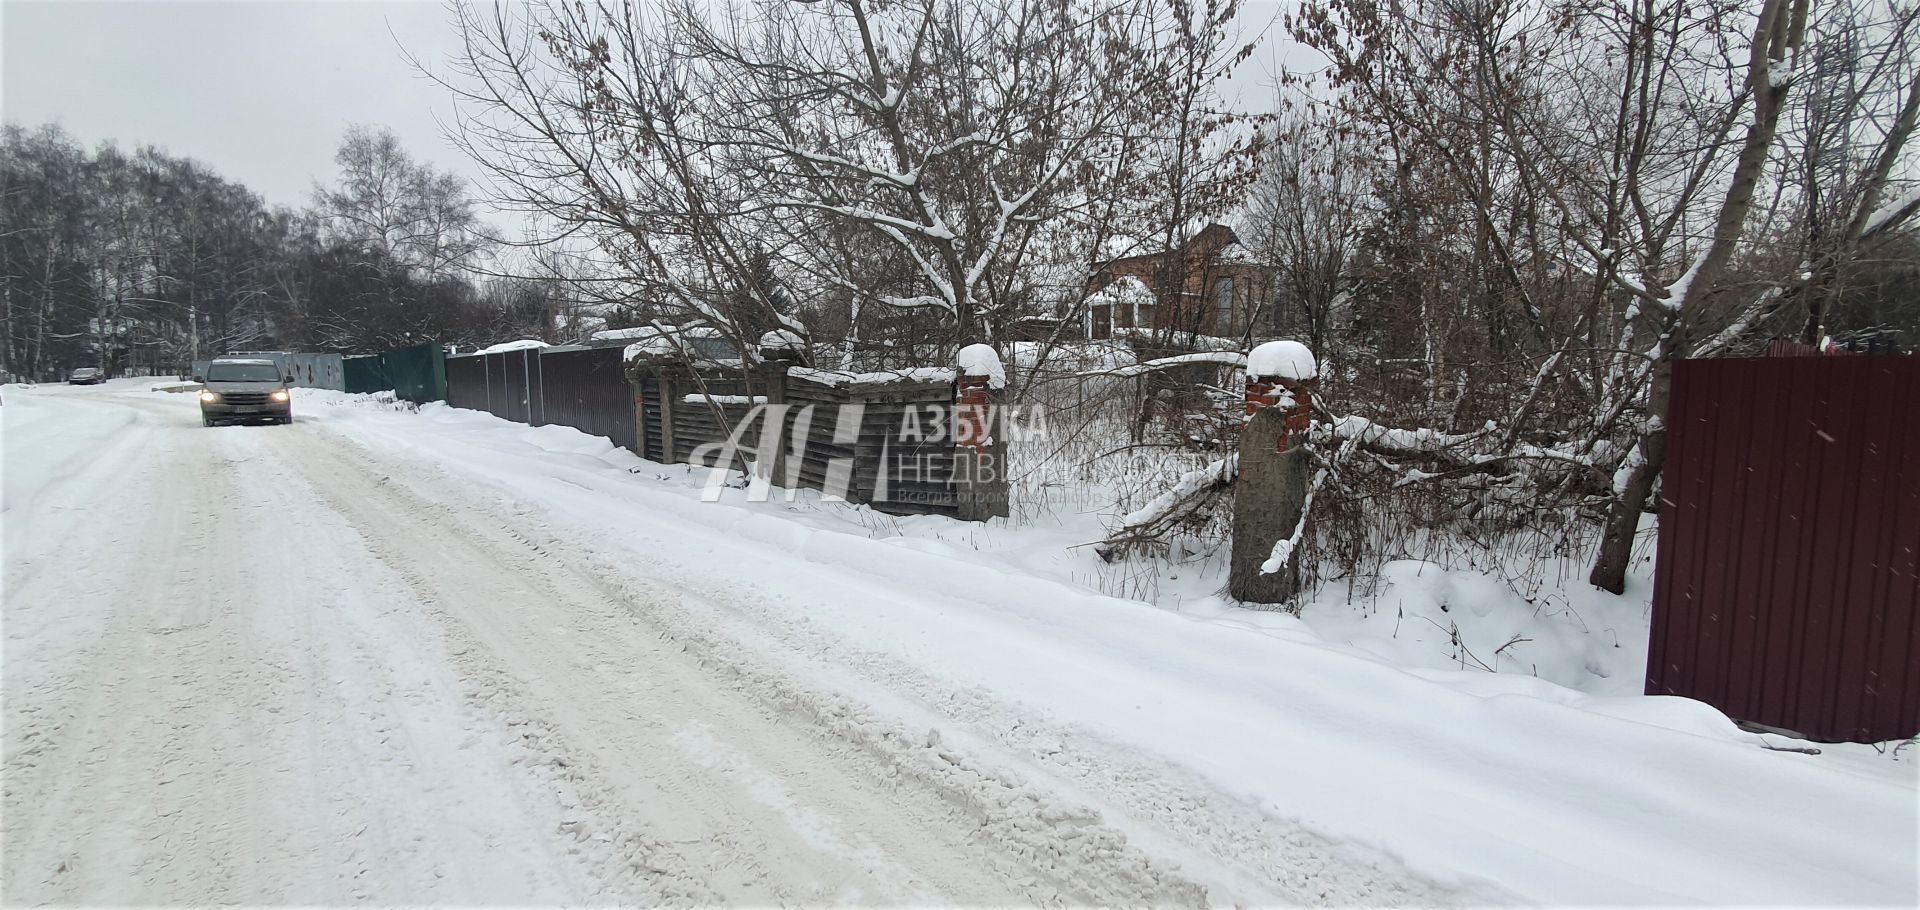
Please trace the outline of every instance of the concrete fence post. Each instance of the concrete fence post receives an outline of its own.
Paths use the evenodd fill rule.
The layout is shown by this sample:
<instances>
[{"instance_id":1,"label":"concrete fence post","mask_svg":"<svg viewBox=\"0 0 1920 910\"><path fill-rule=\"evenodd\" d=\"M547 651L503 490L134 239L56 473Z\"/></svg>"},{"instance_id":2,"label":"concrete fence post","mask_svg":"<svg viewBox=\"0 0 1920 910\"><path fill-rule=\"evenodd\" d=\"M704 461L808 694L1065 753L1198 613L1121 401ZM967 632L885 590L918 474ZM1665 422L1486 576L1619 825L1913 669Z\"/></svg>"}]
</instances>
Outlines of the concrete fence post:
<instances>
[{"instance_id":1,"label":"concrete fence post","mask_svg":"<svg viewBox=\"0 0 1920 910\"><path fill-rule=\"evenodd\" d=\"M1288 604L1296 597L1300 584L1298 551L1309 494L1311 465L1305 446L1310 425L1312 387L1318 368L1308 348L1295 342L1272 342L1256 347L1249 357L1246 385L1246 423L1239 441L1229 592L1234 599L1251 604ZM1272 571L1262 571L1277 556L1280 564Z\"/></svg>"}]
</instances>

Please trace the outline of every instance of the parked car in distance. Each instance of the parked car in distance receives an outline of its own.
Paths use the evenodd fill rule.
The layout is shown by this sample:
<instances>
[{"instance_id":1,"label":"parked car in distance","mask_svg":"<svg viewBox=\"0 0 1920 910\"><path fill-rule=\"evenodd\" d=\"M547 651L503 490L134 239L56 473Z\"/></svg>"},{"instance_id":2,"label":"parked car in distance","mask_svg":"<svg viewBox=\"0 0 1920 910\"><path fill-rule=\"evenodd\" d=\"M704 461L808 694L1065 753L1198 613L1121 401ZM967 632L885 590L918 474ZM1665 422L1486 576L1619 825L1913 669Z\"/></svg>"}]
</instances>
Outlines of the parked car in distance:
<instances>
[{"instance_id":1,"label":"parked car in distance","mask_svg":"<svg viewBox=\"0 0 1920 910\"><path fill-rule=\"evenodd\" d=\"M103 371L97 368L85 367L73 370L68 377L68 383L77 385L92 384L98 384L104 382L106 377Z\"/></svg>"},{"instance_id":2,"label":"parked car in distance","mask_svg":"<svg viewBox=\"0 0 1920 910\"><path fill-rule=\"evenodd\" d=\"M204 375L195 377L205 385L198 397L205 427L234 422L269 422L285 424L293 422L289 386L293 379L292 375L283 375L276 361L269 359L231 359L214 359L208 365Z\"/></svg>"}]
</instances>

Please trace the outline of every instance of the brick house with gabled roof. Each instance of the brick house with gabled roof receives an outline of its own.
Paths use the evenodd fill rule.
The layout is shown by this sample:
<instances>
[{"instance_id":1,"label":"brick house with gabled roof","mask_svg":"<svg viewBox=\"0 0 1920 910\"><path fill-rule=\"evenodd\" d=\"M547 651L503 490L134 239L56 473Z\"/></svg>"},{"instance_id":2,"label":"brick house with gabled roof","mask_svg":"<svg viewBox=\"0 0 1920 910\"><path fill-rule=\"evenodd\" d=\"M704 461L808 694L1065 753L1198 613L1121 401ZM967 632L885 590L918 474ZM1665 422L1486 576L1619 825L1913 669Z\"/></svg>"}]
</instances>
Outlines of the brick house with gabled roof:
<instances>
[{"instance_id":1,"label":"brick house with gabled roof","mask_svg":"<svg viewBox=\"0 0 1920 910\"><path fill-rule=\"evenodd\" d=\"M1189 239L1177 254L1153 253L1122 256L1106 262L1090 275L1091 288L1097 292L1124 278L1135 278L1151 292L1150 300L1141 299L1142 295L1097 294L1089 301L1087 319L1088 338L1111 338L1115 329L1139 328L1157 331L1195 332L1205 335L1232 337L1266 333L1275 279L1275 268L1255 261L1229 226L1212 222ZM1184 267L1169 268L1168 255L1184 255ZM1177 281L1179 288L1162 288L1161 283Z\"/></svg>"}]
</instances>

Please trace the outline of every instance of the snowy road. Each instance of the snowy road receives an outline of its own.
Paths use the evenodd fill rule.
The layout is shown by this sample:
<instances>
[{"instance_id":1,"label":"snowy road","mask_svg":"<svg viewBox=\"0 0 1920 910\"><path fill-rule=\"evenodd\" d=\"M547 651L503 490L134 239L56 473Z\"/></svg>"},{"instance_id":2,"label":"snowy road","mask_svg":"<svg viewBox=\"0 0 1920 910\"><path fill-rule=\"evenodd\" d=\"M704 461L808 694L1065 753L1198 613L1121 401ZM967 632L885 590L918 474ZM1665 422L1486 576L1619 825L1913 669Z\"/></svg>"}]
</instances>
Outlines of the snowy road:
<instances>
[{"instance_id":1,"label":"snowy road","mask_svg":"<svg viewBox=\"0 0 1920 910\"><path fill-rule=\"evenodd\" d=\"M601 899L687 903L1028 903L1045 900L1197 903L1200 893L1084 819L1055 819L1072 839L1001 831L934 772L899 757L902 745L797 711L800 696L680 634L671 603L645 601L498 527L507 522L450 497L387 481L383 467L303 426L204 430L180 402L101 394L7 402L5 898L10 902L167 903L553 903Z\"/></svg>"},{"instance_id":2,"label":"snowy road","mask_svg":"<svg viewBox=\"0 0 1920 910\"><path fill-rule=\"evenodd\" d=\"M364 397L301 391L295 426L201 429L192 400L131 385L5 391L0 520L4 549L4 815L0 899L17 903L798 904L1453 905L1916 904L1920 777L1910 759L1860 746L1815 756L1771 750L1706 706L1679 698L1595 697L1524 675L1415 670L1336 648L1284 614L1166 611L1066 581L1085 554L1041 528L891 518L806 495L789 502L703 501L696 471L653 463L563 427L530 428L436 405L407 412Z\"/></svg>"}]
</instances>

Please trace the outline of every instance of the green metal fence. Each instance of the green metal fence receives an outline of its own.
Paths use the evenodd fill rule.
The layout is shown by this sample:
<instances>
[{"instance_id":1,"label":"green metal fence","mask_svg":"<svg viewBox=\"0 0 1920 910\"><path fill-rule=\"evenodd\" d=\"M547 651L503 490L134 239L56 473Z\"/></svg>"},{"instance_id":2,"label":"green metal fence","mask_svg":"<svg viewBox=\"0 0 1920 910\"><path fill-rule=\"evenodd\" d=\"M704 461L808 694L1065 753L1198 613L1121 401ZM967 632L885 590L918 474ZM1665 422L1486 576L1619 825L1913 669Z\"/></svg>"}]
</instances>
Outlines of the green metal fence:
<instances>
[{"instance_id":1,"label":"green metal fence","mask_svg":"<svg viewBox=\"0 0 1920 910\"><path fill-rule=\"evenodd\" d=\"M398 398L415 403L446 400L447 390L443 348L437 343L428 343L387 351L382 356L385 363L386 376Z\"/></svg>"},{"instance_id":2,"label":"green metal fence","mask_svg":"<svg viewBox=\"0 0 1920 910\"><path fill-rule=\"evenodd\" d=\"M447 396L444 351L439 344L430 342L371 355L348 357L342 363L345 391L352 393L366 393L393 390L397 398L416 403L445 400Z\"/></svg>"},{"instance_id":3,"label":"green metal fence","mask_svg":"<svg viewBox=\"0 0 1920 910\"><path fill-rule=\"evenodd\" d=\"M369 393L392 389L394 384L388 379L384 356L376 354L372 355L346 357L343 361L344 390L350 393Z\"/></svg>"}]
</instances>

